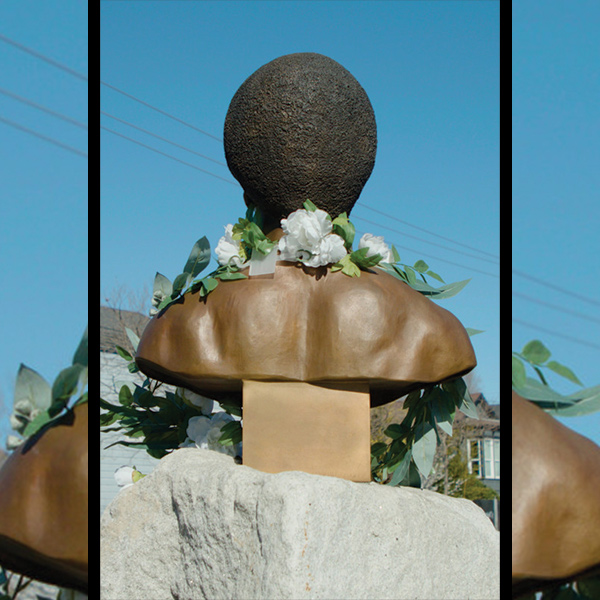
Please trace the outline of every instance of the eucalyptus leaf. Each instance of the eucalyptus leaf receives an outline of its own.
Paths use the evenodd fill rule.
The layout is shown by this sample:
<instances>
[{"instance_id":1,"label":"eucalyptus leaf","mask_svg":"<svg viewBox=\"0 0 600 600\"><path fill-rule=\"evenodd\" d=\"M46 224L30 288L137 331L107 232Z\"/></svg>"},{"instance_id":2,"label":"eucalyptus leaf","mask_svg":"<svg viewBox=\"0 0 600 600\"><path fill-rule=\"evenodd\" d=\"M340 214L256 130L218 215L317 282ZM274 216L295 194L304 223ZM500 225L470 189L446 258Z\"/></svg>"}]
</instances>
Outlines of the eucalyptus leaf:
<instances>
[{"instance_id":1,"label":"eucalyptus leaf","mask_svg":"<svg viewBox=\"0 0 600 600\"><path fill-rule=\"evenodd\" d=\"M513 387L520 387L524 385L527 377L525 367L522 361L517 357L513 355L512 358L512 383Z\"/></svg>"},{"instance_id":2,"label":"eucalyptus leaf","mask_svg":"<svg viewBox=\"0 0 600 600\"><path fill-rule=\"evenodd\" d=\"M155 276L153 287L153 295L156 295L158 293L163 297L169 297L172 293L173 286L170 280L163 275L157 272Z\"/></svg>"},{"instance_id":3,"label":"eucalyptus leaf","mask_svg":"<svg viewBox=\"0 0 600 600\"><path fill-rule=\"evenodd\" d=\"M550 357L551 353L541 341L537 340L532 340L525 345L521 353L524 357L532 363L538 365L544 364Z\"/></svg>"},{"instance_id":4,"label":"eucalyptus leaf","mask_svg":"<svg viewBox=\"0 0 600 600\"><path fill-rule=\"evenodd\" d=\"M486 330L479 330L467 327L465 328L469 336L471 337L478 334L482 333Z\"/></svg>"},{"instance_id":5,"label":"eucalyptus leaf","mask_svg":"<svg viewBox=\"0 0 600 600\"><path fill-rule=\"evenodd\" d=\"M75 364L80 364L86 367L88 366L88 327L86 326L84 333L75 352L72 363Z\"/></svg>"},{"instance_id":6,"label":"eucalyptus leaf","mask_svg":"<svg viewBox=\"0 0 600 600\"><path fill-rule=\"evenodd\" d=\"M125 330L135 352L137 349L140 339L135 332L133 332L130 328L126 327Z\"/></svg>"},{"instance_id":7,"label":"eucalyptus leaf","mask_svg":"<svg viewBox=\"0 0 600 600\"><path fill-rule=\"evenodd\" d=\"M132 361L133 359L132 355L125 349L119 345L115 345L115 349L116 349L118 354L123 358L128 361Z\"/></svg>"},{"instance_id":8,"label":"eucalyptus leaf","mask_svg":"<svg viewBox=\"0 0 600 600\"><path fill-rule=\"evenodd\" d=\"M408 474L412 456L412 452L409 448L404 455L402 459L394 469L392 477L388 485L394 486L398 485L405 479Z\"/></svg>"},{"instance_id":9,"label":"eucalyptus leaf","mask_svg":"<svg viewBox=\"0 0 600 600\"><path fill-rule=\"evenodd\" d=\"M426 263L422 260L418 260L413 266L413 267L417 272L422 273L426 273L429 268L428 264Z\"/></svg>"},{"instance_id":10,"label":"eucalyptus leaf","mask_svg":"<svg viewBox=\"0 0 600 600\"><path fill-rule=\"evenodd\" d=\"M192 279L192 274L185 272L178 275L175 279L173 283L173 289L172 296L173 298L179 296L183 290L187 288Z\"/></svg>"},{"instance_id":11,"label":"eucalyptus leaf","mask_svg":"<svg viewBox=\"0 0 600 600\"><path fill-rule=\"evenodd\" d=\"M353 252L349 255L352 262L353 262L361 268L365 269L370 268L376 266L380 261L381 263L383 257L377 253L371 256L367 256L369 249L365 247L360 249Z\"/></svg>"},{"instance_id":12,"label":"eucalyptus leaf","mask_svg":"<svg viewBox=\"0 0 600 600\"><path fill-rule=\"evenodd\" d=\"M571 369L555 361L550 361L545 365L554 372L563 377L579 385L583 385L582 383Z\"/></svg>"},{"instance_id":13,"label":"eucalyptus leaf","mask_svg":"<svg viewBox=\"0 0 600 600\"><path fill-rule=\"evenodd\" d=\"M555 391L551 388L532 378L527 377L524 383L518 386L513 385L512 388L515 392L524 398L539 404L545 404L549 406L560 405L570 405L575 402L567 397L562 395Z\"/></svg>"},{"instance_id":14,"label":"eucalyptus leaf","mask_svg":"<svg viewBox=\"0 0 600 600\"><path fill-rule=\"evenodd\" d=\"M19 369L15 386L14 401L14 405L24 400L30 402L33 408L44 410L48 409L52 401L52 397L51 388L49 384L39 373L23 364L21 364Z\"/></svg>"},{"instance_id":15,"label":"eucalyptus leaf","mask_svg":"<svg viewBox=\"0 0 600 600\"><path fill-rule=\"evenodd\" d=\"M194 245L183 270L186 273L190 274L192 278L196 277L210 262L210 244L207 238L203 235Z\"/></svg>"},{"instance_id":16,"label":"eucalyptus leaf","mask_svg":"<svg viewBox=\"0 0 600 600\"><path fill-rule=\"evenodd\" d=\"M415 429L415 441L412 447L412 457L419 471L424 477L428 476L432 469L434 456L437 444L437 438L435 430L429 422L420 422Z\"/></svg>"}]
</instances>

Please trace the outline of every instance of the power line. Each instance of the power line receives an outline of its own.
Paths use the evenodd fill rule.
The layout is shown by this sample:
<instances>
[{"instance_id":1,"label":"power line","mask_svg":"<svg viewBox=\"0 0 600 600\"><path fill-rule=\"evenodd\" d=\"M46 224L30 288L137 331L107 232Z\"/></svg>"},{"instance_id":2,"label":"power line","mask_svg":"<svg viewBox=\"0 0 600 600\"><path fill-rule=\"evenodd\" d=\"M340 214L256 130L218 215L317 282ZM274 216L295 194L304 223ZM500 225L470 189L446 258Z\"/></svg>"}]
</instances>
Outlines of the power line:
<instances>
[{"instance_id":1,"label":"power line","mask_svg":"<svg viewBox=\"0 0 600 600\"><path fill-rule=\"evenodd\" d=\"M535 325L530 324L519 319L512 318L512 322L528 328L540 331L549 335L567 340L572 342L578 344L594 348L595 349L600 350L600 345L567 335L558 333L549 329Z\"/></svg>"},{"instance_id":2,"label":"power line","mask_svg":"<svg viewBox=\"0 0 600 600\"><path fill-rule=\"evenodd\" d=\"M100 127L107 131L152 151L209 175L235 185L239 185L237 182L220 176L175 157L115 131L103 126ZM420 251L420 255L433 259L474 272L497 278L499 278L499 275L471 267L432 255ZM363 218L356 217L377 226L385 228L410 237L444 248L450 251L466 254L459 251L417 238L390 228L386 227ZM145 130L132 125L134 128L139 129L161 139L193 153L198 154L185 147L181 146ZM414 252L414 248L409 248L399 244L393 244L398 248ZM472 257L482 260L486 260L479 257ZM104 115L111 116L101 111ZM117 120L121 121L123 120L113 117Z\"/></svg>"},{"instance_id":3,"label":"power line","mask_svg":"<svg viewBox=\"0 0 600 600\"><path fill-rule=\"evenodd\" d=\"M513 291L512 294L514 296L525 300L529 302L548 307L554 310L565 314L569 314L578 318L585 320L591 321L600 324L600 319L566 308L529 296L528 295Z\"/></svg>"},{"instance_id":4,"label":"power line","mask_svg":"<svg viewBox=\"0 0 600 600\"><path fill-rule=\"evenodd\" d=\"M499 262L499 256L473 247L463 243L433 232L422 227L415 225L379 210L370 207L358 201L356 205L361 206L388 218L404 224L408 226L444 240L451 243L488 256ZM130 94L101 80L101 84L112 89L125 96L150 108L155 111L172 119L192 129L210 137L220 142L223 142L222 138L219 138L189 123ZM185 150L222 165L224 164L216 161L175 143L160 137L145 130L141 129L142 131L179 147ZM140 129L136 126L122 120L122 122L132 127ZM388 228L397 233L411 237L407 234ZM455 252L460 252L443 246L439 246L445 249ZM415 237L414 239L420 240L430 244L437 245ZM109 114L103 113L112 118L121 120ZM492 275L484 271L477 271L487 275ZM472 257L481 260L485 259L477 257ZM486 261L494 264L494 261ZM465 253L466 256L471 256ZM362 219L368 222L368 220Z\"/></svg>"},{"instance_id":5,"label":"power line","mask_svg":"<svg viewBox=\"0 0 600 600\"><path fill-rule=\"evenodd\" d=\"M101 81L101 84L107 87L148 107L155 111L172 119L203 134L220 142L223 142L223 140L186 122L179 118L174 116L169 113L151 105L146 102L127 93L105 82Z\"/></svg>"},{"instance_id":6,"label":"power line","mask_svg":"<svg viewBox=\"0 0 600 600\"><path fill-rule=\"evenodd\" d=\"M398 230L357 216L353 214L353 219L358 219L377 226L399 234L412 239L415 239L424 243L438 247L448 251L463 255L468 257L487 262L492 264L497 265L498 263L489 259L477 256L433 242L424 239Z\"/></svg>"},{"instance_id":7,"label":"power line","mask_svg":"<svg viewBox=\"0 0 600 600\"><path fill-rule=\"evenodd\" d=\"M433 236L443 239L452 243L491 257L499 261L499 256L487 252L470 246L447 237L432 232L424 228L415 225L379 210L366 205L361 202L357 202L356 205L361 206L388 218L404 224Z\"/></svg>"},{"instance_id":8,"label":"power line","mask_svg":"<svg viewBox=\"0 0 600 600\"><path fill-rule=\"evenodd\" d=\"M39 59L44 61L74 76L87 82L88 81L88 77L56 61L36 51L13 40L1 34L0 35L0 40L17 48L24 52L34 56Z\"/></svg>"},{"instance_id":9,"label":"power line","mask_svg":"<svg viewBox=\"0 0 600 600\"><path fill-rule=\"evenodd\" d=\"M113 134L128 140L139 145L159 154L160 154L180 163L209 175L222 180L228 183L238 186L239 184L234 181L220 176L198 167L194 165L181 160L173 156L151 147L136 140L101 125L100 127L105 130Z\"/></svg>"},{"instance_id":10,"label":"power line","mask_svg":"<svg viewBox=\"0 0 600 600\"><path fill-rule=\"evenodd\" d=\"M211 158L186 147L176 143L135 125L124 120L114 116L104 111L100 111L102 114L127 125L146 134L168 143L193 154L210 161L222 166L227 167L227 164Z\"/></svg>"},{"instance_id":11,"label":"power line","mask_svg":"<svg viewBox=\"0 0 600 600\"><path fill-rule=\"evenodd\" d=\"M89 129L87 125L55 111L43 106L3 88L0 88L0 93L5 95L30 106L47 113L55 117L86 130Z\"/></svg>"},{"instance_id":12,"label":"power line","mask_svg":"<svg viewBox=\"0 0 600 600\"><path fill-rule=\"evenodd\" d=\"M526 279L543 286L557 291L596 306L600 306L600 301L592 299L572 291L556 285L523 272L512 268L512 273L517 276Z\"/></svg>"},{"instance_id":13,"label":"power line","mask_svg":"<svg viewBox=\"0 0 600 600\"><path fill-rule=\"evenodd\" d=\"M430 258L455 266L466 269L470 272L474 272L486 275L495 278L499 278L499 275L481 270L458 263L432 255L428 253L417 251L413 248L410 248L390 241L389 243L394 245L397 248L409 251ZM361 231L356 233L365 233Z\"/></svg>"},{"instance_id":14,"label":"power line","mask_svg":"<svg viewBox=\"0 0 600 600\"><path fill-rule=\"evenodd\" d=\"M39 133L26 127L7 119L0 117L0 121L12 127L30 134L43 140L53 144L71 152L86 158L89 156L87 154L81 151L56 140Z\"/></svg>"}]
</instances>

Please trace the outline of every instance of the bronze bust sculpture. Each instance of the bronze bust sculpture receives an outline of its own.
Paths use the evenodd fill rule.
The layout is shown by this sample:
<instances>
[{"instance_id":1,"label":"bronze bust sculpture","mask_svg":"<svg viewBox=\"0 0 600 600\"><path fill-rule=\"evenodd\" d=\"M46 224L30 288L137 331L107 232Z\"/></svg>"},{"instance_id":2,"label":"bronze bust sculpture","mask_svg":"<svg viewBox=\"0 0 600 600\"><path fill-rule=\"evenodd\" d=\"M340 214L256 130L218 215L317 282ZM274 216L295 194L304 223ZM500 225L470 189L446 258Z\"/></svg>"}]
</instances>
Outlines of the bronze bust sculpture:
<instances>
[{"instance_id":1,"label":"bronze bust sculpture","mask_svg":"<svg viewBox=\"0 0 600 600\"><path fill-rule=\"evenodd\" d=\"M238 402L244 407L244 463L268 471L299 470L370 481L369 409L427 385L461 376L476 366L476 360L467 333L455 317L397 279L377 268L363 271L360 277L350 277L325 265L317 268L278 260L273 276L222 282L207 298L187 293L150 321L137 348L136 363L146 375L214 398ZM228 165L244 189L245 202L262 210L266 236L277 241L283 234L279 221L301 207L307 198L334 217L352 209L373 168L376 148L376 130L373 110L365 91L349 72L330 58L314 53L300 53L281 57L260 68L243 83L231 102L225 123L225 149ZM360 468L345 469L349 454L359 455ZM313 424L321 419L331 419L317 436ZM262 445L282 430L288 432L276 444ZM344 434L342 422L352 423ZM328 406L337 407L326 416Z\"/></svg>"}]
</instances>

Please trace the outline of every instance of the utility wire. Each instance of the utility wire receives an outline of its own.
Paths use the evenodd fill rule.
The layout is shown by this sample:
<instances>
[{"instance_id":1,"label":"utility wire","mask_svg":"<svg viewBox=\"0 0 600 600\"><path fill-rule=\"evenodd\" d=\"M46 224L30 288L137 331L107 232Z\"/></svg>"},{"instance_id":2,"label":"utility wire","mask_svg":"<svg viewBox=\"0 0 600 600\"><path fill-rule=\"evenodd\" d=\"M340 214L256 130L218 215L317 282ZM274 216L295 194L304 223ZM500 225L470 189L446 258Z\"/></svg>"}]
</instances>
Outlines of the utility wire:
<instances>
[{"instance_id":1,"label":"utility wire","mask_svg":"<svg viewBox=\"0 0 600 600\"><path fill-rule=\"evenodd\" d=\"M404 224L433 236L443 239L452 243L491 257L499 261L499 256L473 247L444 236L434 233L424 228L415 225L379 210L373 208L366 205L361 202L357 202L356 205L361 206L388 218Z\"/></svg>"},{"instance_id":2,"label":"utility wire","mask_svg":"<svg viewBox=\"0 0 600 600\"><path fill-rule=\"evenodd\" d=\"M589 315L553 304L518 292L513 291L512 294L514 296L525 300L529 302L548 307L554 310L565 314L569 314L581 319L594 322L600 324L600 319Z\"/></svg>"},{"instance_id":3,"label":"utility wire","mask_svg":"<svg viewBox=\"0 0 600 600\"><path fill-rule=\"evenodd\" d=\"M199 171L237 186L237 182L220 176L161 151L120 133L101 125L101 128L111 133L173 160ZM475 272L496 278L500 277L495 274L447 260L427 253L420 252L420 255L466 269L471 272ZM394 244L398 248L414 252L414 249L398 244ZM385 227L375 223L367 221L381 227ZM451 249L447 249L452 251L459 252ZM421 240L427 243L426 240Z\"/></svg>"},{"instance_id":4,"label":"utility wire","mask_svg":"<svg viewBox=\"0 0 600 600\"><path fill-rule=\"evenodd\" d=\"M211 158L179 144L155 134L147 130L137 126L124 120L114 116L104 111L100 111L102 114L127 125L146 134L173 145L179 148L205 159L215 163L222 166L227 167L227 164Z\"/></svg>"},{"instance_id":5,"label":"utility wire","mask_svg":"<svg viewBox=\"0 0 600 600\"><path fill-rule=\"evenodd\" d=\"M89 129L87 125L55 111L43 106L3 88L0 88L0 93L5 95L30 106L47 113L55 117L86 130Z\"/></svg>"},{"instance_id":6,"label":"utility wire","mask_svg":"<svg viewBox=\"0 0 600 600\"><path fill-rule=\"evenodd\" d=\"M417 251L413 248L410 248L396 243L390 240L390 244L394 243L393 244L397 249L399 248L410 252L417 253L421 256L424 256L430 258L455 266L466 269L470 272L474 272L486 275L495 278L499 278L499 275L485 271L480 270L475 268L451 261L423 252ZM363 232L357 230L357 233L365 233Z\"/></svg>"},{"instance_id":7,"label":"utility wire","mask_svg":"<svg viewBox=\"0 0 600 600\"><path fill-rule=\"evenodd\" d=\"M436 233L430 231L422 227L417 226L382 211L370 207L358 201L356 204L381 215L441 239L495 259L495 262L499 261L499 256L473 247ZM178 122L218 141L222 142L223 140L205 131L198 128L191 124L132 95L101 80L101 84L158 112ZM222 165L224 164L204 156L196 152L144 130L141 130L150 135L177 146L185 150ZM125 121L120 121L132 127L139 129L138 127ZM439 246L445 249L456 252L459 252L443 246ZM411 237L397 230L392 231ZM113 116L103 113L115 119L120 120ZM481 260L486 260L478 257L472 257ZM483 271L479 271L480 273L489 274ZM486 261L494 264L494 261ZM464 253L467 257L471 255ZM420 240L422 238L413 238ZM425 242L431 244L433 242ZM366 219L362 219L368 222Z\"/></svg>"},{"instance_id":8,"label":"utility wire","mask_svg":"<svg viewBox=\"0 0 600 600\"><path fill-rule=\"evenodd\" d=\"M10 120L0 117L0 121L12 127L30 134L64 149L81 156L86 158L89 156L87 154L81 151L56 140L48 137L35 131L21 125Z\"/></svg>"},{"instance_id":9,"label":"utility wire","mask_svg":"<svg viewBox=\"0 0 600 600\"><path fill-rule=\"evenodd\" d=\"M512 318L512 322L528 328L540 331L549 335L564 339L580 345L591 347L595 349L600 350L600 345L595 344L591 342L567 335L558 333L552 330L525 322L519 319Z\"/></svg>"},{"instance_id":10,"label":"utility wire","mask_svg":"<svg viewBox=\"0 0 600 600\"><path fill-rule=\"evenodd\" d=\"M74 76L87 82L88 81L88 77L56 61L36 51L13 40L1 34L0 35L0 40L17 48L24 52L34 56L39 59L44 61Z\"/></svg>"},{"instance_id":11,"label":"utility wire","mask_svg":"<svg viewBox=\"0 0 600 600\"><path fill-rule=\"evenodd\" d=\"M526 279L543 286L557 291L596 306L600 306L600 301L593 299L587 297L577 293L530 275L519 270L512 269L512 273L517 276Z\"/></svg>"},{"instance_id":12,"label":"utility wire","mask_svg":"<svg viewBox=\"0 0 600 600\"><path fill-rule=\"evenodd\" d=\"M433 242L424 239L398 230L357 216L353 214L353 219L361 220L365 222L399 234L412 239L415 239L424 243L438 247L448 251L463 255L468 257L487 262L492 264L497 265L497 261L495 261L458 250Z\"/></svg>"},{"instance_id":13,"label":"utility wire","mask_svg":"<svg viewBox=\"0 0 600 600\"><path fill-rule=\"evenodd\" d=\"M194 165L181 160L173 156L151 147L136 140L101 125L100 127L105 130L113 134L128 140L132 142L148 149L156 153L160 154L180 163L226 182L238 186L239 184L234 181L220 176L205 170Z\"/></svg>"},{"instance_id":14,"label":"utility wire","mask_svg":"<svg viewBox=\"0 0 600 600\"><path fill-rule=\"evenodd\" d=\"M223 140L184 121L158 108L151 105L146 102L127 93L105 82L101 81L101 84L107 87L148 107L155 111L172 119L203 134L220 142L223 142Z\"/></svg>"}]
</instances>

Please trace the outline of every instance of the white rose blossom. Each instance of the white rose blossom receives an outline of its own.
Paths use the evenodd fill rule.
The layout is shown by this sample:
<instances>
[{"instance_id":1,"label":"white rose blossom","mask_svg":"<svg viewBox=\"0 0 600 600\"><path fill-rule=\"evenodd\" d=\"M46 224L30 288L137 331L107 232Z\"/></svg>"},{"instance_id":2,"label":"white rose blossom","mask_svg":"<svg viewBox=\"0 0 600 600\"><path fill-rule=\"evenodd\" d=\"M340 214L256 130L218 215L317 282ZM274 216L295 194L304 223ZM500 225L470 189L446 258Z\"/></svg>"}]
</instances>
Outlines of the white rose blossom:
<instances>
[{"instance_id":1,"label":"white rose blossom","mask_svg":"<svg viewBox=\"0 0 600 600\"><path fill-rule=\"evenodd\" d=\"M384 241L383 236L375 236L369 233L365 233L361 238L359 242L359 249L368 248L367 255L365 256L369 257L379 253L382 257L382 262L393 263L394 261L392 252L388 245Z\"/></svg>"},{"instance_id":2,"label":"white rose blossom","mask_svg":"<svg viewBox=\"0 0 600 600\"><path fill-rule=\"evenodd\" d=\"M225 228L225 236L221 237L215 250L219 264L225 266L231 264L240 268L244 265L243 254L244 254L240 242L233 239L232 234L233 224L228 224Z\"/></svg>"},{"instance_id":3,"label":"white rose blossom","mask_svg":"<svg viewBox=\"0 0 600 600\"><path fill-rule=\"evenodd\" d=\"M322 210L309 211L305 209L300 209L293 212L285 219L280 220L284 235L279 242L280 259L288 261L300 261L307 266L316 267L338 262L347 254L344 244L344 240L336 234L332 234L332 224L326 212Z\"/></svg>"},{"instance_id":4,"label":"white rose blossom","mask_svg":"<svg viewBox=\"0 0 600 600\"><path fill-rule=\"evenodd\" d=\"M232 416L224 412L220 412L208 417L202 416L189 418L187 432L188 438L179 447L191 447L195 446L200 449L207 449L234 456L240 453L237 445L228 446L224 446L218 441L222 434L221 428L228 423L234 420Z\"/></svg>"},{"instance_id":5,"label":"white rose blossom","mask_svg":"<svg viewBox=\"0 0 600 600\"><path fill-rule=\"evenodd\" d=\"M118 486L124 488L133 485L133 475L134 469L129 466L122 466L115 470L114 476Z\"/></svg>"}]
</instances>

